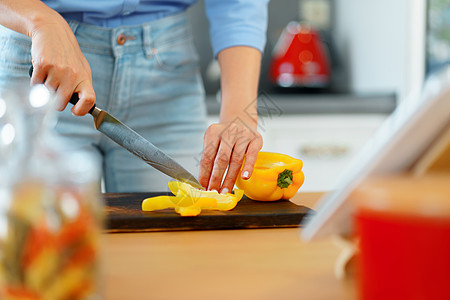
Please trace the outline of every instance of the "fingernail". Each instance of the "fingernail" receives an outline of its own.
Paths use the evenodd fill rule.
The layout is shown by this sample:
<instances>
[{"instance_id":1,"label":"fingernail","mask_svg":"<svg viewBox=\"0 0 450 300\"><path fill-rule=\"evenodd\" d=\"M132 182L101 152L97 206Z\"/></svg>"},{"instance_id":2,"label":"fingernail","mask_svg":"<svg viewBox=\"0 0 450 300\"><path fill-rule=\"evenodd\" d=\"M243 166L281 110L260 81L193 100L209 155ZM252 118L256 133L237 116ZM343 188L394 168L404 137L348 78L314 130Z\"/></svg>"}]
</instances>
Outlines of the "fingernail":
<instances>
[{"instance_id":1,"label":"fingernail","mask_svg":"<svg viewBox=\"0 0 450 300\"><path fill-rule=\"evenodd\" d=\"M248 179L249 175L249 173L250 172L246 171L242 173L242 177L245 179Z\"/></svg>"},{"instance_id":2,"label":"fingernail","mask_svg":"<svg viewBox=\"0 0 450 300\"><path fill-rule=\"evenodd\" d=\"M215 192L219 192L215 189L211 189L210 191Z\"/></svg>"},{"instance_id":3,"label":"fingernail","mask_svg":"<svg viewBox=\"0 0 450 300\"><path fill-rule=\"evenodd\" d=\"M221 190L221 194L227 194L229 192L228 188L224 188Z\"/></svg>"},{"instance_id":4,"label":"fingernail","mask_svg":"<svg viewBox=\"0 0 450 300\"><path fill-rule=\"evenodd\" d=\"M63 108L62 104L61 104L57 102L55 102L54 106L55 110L60 111L64 110L63 109Z\"/></svg>"}]
</instances>

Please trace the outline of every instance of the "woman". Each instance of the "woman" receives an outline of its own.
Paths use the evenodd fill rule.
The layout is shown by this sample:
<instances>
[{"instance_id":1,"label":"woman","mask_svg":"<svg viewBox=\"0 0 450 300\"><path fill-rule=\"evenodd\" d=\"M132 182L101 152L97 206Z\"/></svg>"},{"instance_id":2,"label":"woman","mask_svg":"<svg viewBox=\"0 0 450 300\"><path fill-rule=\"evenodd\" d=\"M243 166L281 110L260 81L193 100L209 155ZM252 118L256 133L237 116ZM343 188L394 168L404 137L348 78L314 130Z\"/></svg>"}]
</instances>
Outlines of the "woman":
<instances>
[{"instance_id":1,"label":"woman","mask_svg":"<svg viewBox=\"0 0 450 300\"><path fill-rule=\"evenodd\" d=\"M94 103L107 110L171 156L192 173L198 166L198 157L201 152L199 181L207 189L225 193L232 190L237 175L247 179L251 176L257 153L262 148L262 138L257 132L256 103L261 54L264 45L267 22L267 0L205 0L206 11L209 18L213 48L221 69L221 110L219 123L211 125L205 132L205 116L204 94L197 65L197 59L184 11L196 0L169 0L165 1L137 0L77 1L63 0L0 0L0 48L0 86L5 87L25 78L31 62L34 68L31 84L43 83L57 94L56 110L62 111L57 126L59 132L94 152L102 163L106 192L162 191L169 179L96 132L89 117L85 116ZM72 93L79 93L79 102L70 109L65 109ZM201 147L203 137L203 152Z\"/></svg>"}]
</instances>

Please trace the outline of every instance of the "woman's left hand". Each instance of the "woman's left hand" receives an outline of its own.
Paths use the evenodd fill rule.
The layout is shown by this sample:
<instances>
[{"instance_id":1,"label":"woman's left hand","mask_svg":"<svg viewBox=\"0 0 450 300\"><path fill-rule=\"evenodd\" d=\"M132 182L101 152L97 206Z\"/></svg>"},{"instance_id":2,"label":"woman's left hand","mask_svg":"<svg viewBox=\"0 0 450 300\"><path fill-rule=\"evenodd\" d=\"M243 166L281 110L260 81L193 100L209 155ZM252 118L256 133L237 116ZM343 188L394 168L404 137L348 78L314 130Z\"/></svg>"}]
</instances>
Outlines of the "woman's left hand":
<instances>
[{"instance_id":1,"label":"woman's left hand","mask_svg":"<svg viewBox=\"0 0 450 300\"><path fill-rule=\"evenodd\" d=\"M219 123L211 125L205 133L203 151L200 166L199 183L208 190L214 190L224 193L231 192L238 176L247 179L251 176L258 153L263 143L261 135L257 131L258 122L257 99L257 93L261 56L261 52L255 48L243 46L237 46L224 49L217 56L221 71L221 106Z\"/></svg>"},{"instance_id":2,"label":"woman's left hand","mask_svg":"<svg viewBox=\"0 0 450 300\"><path fill-rule=\"evenodd\" d=\"M215 190L224 193L231 192L238 176L247 179L251 176L258 153L261 149L263 143L261 135L256 130L257 125L248 123L237 117L234 121L223 123L212 124L207 130L204 137L204 143L203 152L200 165L199 182L208 190ZM245 157L245 162L243 166L242 165Z\"/></svg>"}]
</instances>

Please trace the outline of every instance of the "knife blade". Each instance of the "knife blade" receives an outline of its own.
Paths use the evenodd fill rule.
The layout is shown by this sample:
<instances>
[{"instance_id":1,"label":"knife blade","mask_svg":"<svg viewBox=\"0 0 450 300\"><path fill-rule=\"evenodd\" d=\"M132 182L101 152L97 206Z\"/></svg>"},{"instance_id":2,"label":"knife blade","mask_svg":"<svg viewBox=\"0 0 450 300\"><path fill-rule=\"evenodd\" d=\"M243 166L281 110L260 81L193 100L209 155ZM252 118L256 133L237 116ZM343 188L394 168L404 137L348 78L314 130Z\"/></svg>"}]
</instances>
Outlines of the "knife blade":
<instances>
[{"instance_id":1,"label":"knife blade","mask_svg":"<svg viewBox=\"0 0 450 300\"><path fill-rule=\"evenodd\" d=\"M135 155L151 166L165 174L177 180L188 183L197 188L204 189L195 177L190 172L185 169L172 158L132 129L104 110L99 108L95 104L89 111L93 118L96 129L131 153ZM74 93L69 102L74 105L79 101L78 93ZM29 72L31 78L33 70L33 66L31 66Z\"/></svg>"}]
</instances>

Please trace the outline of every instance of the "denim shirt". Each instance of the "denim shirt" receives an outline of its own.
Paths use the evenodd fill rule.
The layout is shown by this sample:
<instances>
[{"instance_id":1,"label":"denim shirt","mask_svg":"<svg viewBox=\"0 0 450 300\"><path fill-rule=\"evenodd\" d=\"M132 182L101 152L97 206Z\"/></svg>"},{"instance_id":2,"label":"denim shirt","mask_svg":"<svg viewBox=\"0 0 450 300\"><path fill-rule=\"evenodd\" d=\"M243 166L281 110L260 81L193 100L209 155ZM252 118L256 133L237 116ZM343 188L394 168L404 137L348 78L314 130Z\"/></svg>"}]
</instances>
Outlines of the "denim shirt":
<instances>
[{"instance_id":1,"label":"denim shirt","mask_svg":"<svg viewBox=\"0 0 450 300\"><path fill-rule=\"evenodd\" d=\"M135 25L152 21L163 17L182 12L198 0L75 0L41 0L47 5L58 12L68 20L74 20L104 27L115 27L123 25ZM269 0L205 0L206 13L210 24L210 32L214 55L218 54L223 49L234 46L250 46L262 51L266 43L267 13Z\"/></svg>"}]
</instances>

